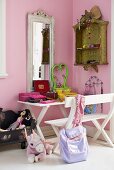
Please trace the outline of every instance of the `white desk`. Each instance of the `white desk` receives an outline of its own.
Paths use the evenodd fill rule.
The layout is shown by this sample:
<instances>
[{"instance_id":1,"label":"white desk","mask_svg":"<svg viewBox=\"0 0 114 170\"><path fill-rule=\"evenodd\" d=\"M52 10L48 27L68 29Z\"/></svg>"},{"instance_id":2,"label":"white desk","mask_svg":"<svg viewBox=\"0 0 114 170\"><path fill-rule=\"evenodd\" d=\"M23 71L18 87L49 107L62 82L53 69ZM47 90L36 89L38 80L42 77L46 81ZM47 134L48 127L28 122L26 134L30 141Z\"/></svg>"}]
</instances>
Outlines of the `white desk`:
<instances>
[{"instance_id":1,"label":"white desk","mask_svg":"<svg viewBox=\"0 0 114 170\"><path fill-rule=\"evenodd\" d=\"M42 120L46 113L48 109L52 106L59 106L60 110L65 118L66 117L67 117L66 111L64 107L65 102L56 102L45 104L37 103L33 103L27 102L17 101L19 102L17 103L24 104L26 108L30 110L32 115L37 121L37 128L38 132L42 139L45 139L40 127L40 122L41 124ZM35 116L33 110L32 112L32 108L33 106L37 107L41 107L42 108L40 112L37 117L37 119Z\"/></svg>"}]
</instances>

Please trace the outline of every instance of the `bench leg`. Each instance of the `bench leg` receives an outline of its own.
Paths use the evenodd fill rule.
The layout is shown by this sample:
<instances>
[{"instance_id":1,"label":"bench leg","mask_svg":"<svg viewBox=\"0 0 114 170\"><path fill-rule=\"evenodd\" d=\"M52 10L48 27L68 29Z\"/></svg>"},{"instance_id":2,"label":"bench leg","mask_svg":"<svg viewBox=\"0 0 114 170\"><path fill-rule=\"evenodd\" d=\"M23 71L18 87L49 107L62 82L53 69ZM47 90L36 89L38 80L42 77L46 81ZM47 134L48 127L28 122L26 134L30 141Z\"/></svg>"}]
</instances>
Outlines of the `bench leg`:
<instances>
[{"instance_id":1,"label":"bench leg","mask_svg":"<svg viewBox=\"0 0 114 170\"><path fill-rule=\"evenodd\" d=\"M114 147L114 146L111 140L104 129L104 128L106 125L107 124L105 120L105 125L103 121L102 125L99 124L97 120L95 120L91 122L93 122L93 123L96 127L98 129L96 133L93 138L93 140L97 140L100 135L101 134L102 134L104 138L107 142L109 145L109 146Z\"/></svg>"},{"instance_id":2,"label":"bench leg","mask_svg":"<svg viewBox=\"0 0 114 170\"><path fill-rule=\"evenodd\" d=\"M57 140L55 144L54 145L53 150L53 154L54 152L59 146L59 129L56 127L52 125L51 125L57 137Z\"/></svg>"}]
</instances>

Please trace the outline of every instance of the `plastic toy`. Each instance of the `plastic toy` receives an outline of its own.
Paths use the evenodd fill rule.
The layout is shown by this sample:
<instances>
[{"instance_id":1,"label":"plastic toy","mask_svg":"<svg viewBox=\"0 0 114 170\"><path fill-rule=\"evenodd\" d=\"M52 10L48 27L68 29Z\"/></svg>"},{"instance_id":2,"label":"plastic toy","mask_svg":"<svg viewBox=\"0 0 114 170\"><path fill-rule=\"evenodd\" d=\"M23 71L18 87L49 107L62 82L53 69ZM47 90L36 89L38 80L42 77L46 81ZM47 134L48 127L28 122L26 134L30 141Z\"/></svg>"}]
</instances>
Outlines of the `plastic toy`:
<instances>
[{"instance_id":1,"label":"plastic toy","mask_svg":"<svg viewBox=\"0 0 114 170\"><path fill-rule=\"evenodd\" d=\"M8 130L15 130L17 128L23 129L25 126L30 126L31 120L32 116L31 118L30 111L27 109L24 110L19 112L18 114L20 115L15 122L10 125L7 129Z\"/></svg>"}]
</instances>

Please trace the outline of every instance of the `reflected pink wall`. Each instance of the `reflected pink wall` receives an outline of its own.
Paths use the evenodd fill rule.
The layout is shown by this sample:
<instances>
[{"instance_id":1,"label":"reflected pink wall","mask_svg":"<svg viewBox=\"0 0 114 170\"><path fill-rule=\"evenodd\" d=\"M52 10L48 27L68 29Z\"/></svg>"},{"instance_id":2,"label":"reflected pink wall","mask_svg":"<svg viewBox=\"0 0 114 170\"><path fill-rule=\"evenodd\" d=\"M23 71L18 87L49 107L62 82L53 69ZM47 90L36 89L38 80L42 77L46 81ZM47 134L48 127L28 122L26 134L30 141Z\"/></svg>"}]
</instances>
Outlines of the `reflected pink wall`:
<instances>
[{"instance_id":1,"label":"reflected pink wall","mask_svg":"<svg viewBox=\"0 0 114 170\"><path fill-rule=\"evenodd\" d=\"M87 1L81 0L73 0L73 24L74 26L77 22L77 19L80 19L83 14L85 13L85 10L91 11L90 10L94 5L98 5L100 7L103 19L109 21L108 29L107 34L107 49L108 65L104 65L98 66L99 71L97 74L96 72L92 70L88 71L84 71L84 69L80 66L74 66L73 69L73 87L77 89L79 92L83 93L84 91L84 86L85 82L89 79L90 76L94 76L94 75L98 77L103 81L104 85L104 93L110 92L110 84L111 66L110 62L111 56L111 20L111 0L93 0L95 1L89 0L85 0ZM75 37L74 39L75 35L73 32L73 60L75 57Z\"/></svg>"},{"instance_id":2,"label":"reflected pink wall","mask_svg":"<svg viewBox=\"0 0 114 170\"><path fill-rule=\"evenodd\" d=\"M6 55L7 65L7 69L8 77L5 79L0 79L0 107L4 107L2 108L7 109L9 108L18 110L18 106L17 102L18 98L17 96L19 92L27 91L26 90L26 70L27 52L26 48L27 38L27 13L37 11L38 9L42 9L43 10L48 14L53 16L55 20L55 63L64 63L68 65L70 71L69 75L70 79L70 86L72 83L72 62L68 62L73 60L72 59L72 31L73 5L71 0L64 0L60 1L56 0L8 0L6 1L7 5L7 19L6 17L7 31L6 38L7 44L6 50L7 56Z\"/></svg>"}]
</instances>

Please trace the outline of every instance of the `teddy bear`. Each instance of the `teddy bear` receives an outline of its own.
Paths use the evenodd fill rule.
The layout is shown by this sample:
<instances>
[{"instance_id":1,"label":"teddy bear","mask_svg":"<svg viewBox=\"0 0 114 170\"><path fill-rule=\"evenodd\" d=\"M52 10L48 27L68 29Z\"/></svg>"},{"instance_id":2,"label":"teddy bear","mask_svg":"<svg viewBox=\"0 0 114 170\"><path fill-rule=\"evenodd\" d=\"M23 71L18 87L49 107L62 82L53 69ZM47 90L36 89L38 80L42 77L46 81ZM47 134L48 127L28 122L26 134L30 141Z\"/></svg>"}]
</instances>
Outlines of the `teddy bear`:
<instances>
[{"instance_id":1,"label":"teddy bear","mask_svg":"<svg viewBox=\"0 0 114 170\"><path fill-rule=\"evenodd\" d=\"M53 146L45 142L41 139L39 135L36 134L34 130L33 130L31 135L27 136L27 133L25 128L25 134L27 141L28 144L27 149L27 153L28 161L31 163L38 162L44 160L46 158L46 154L51 154L52 152L52 150Z\"/></svg>"}]
</instances>

